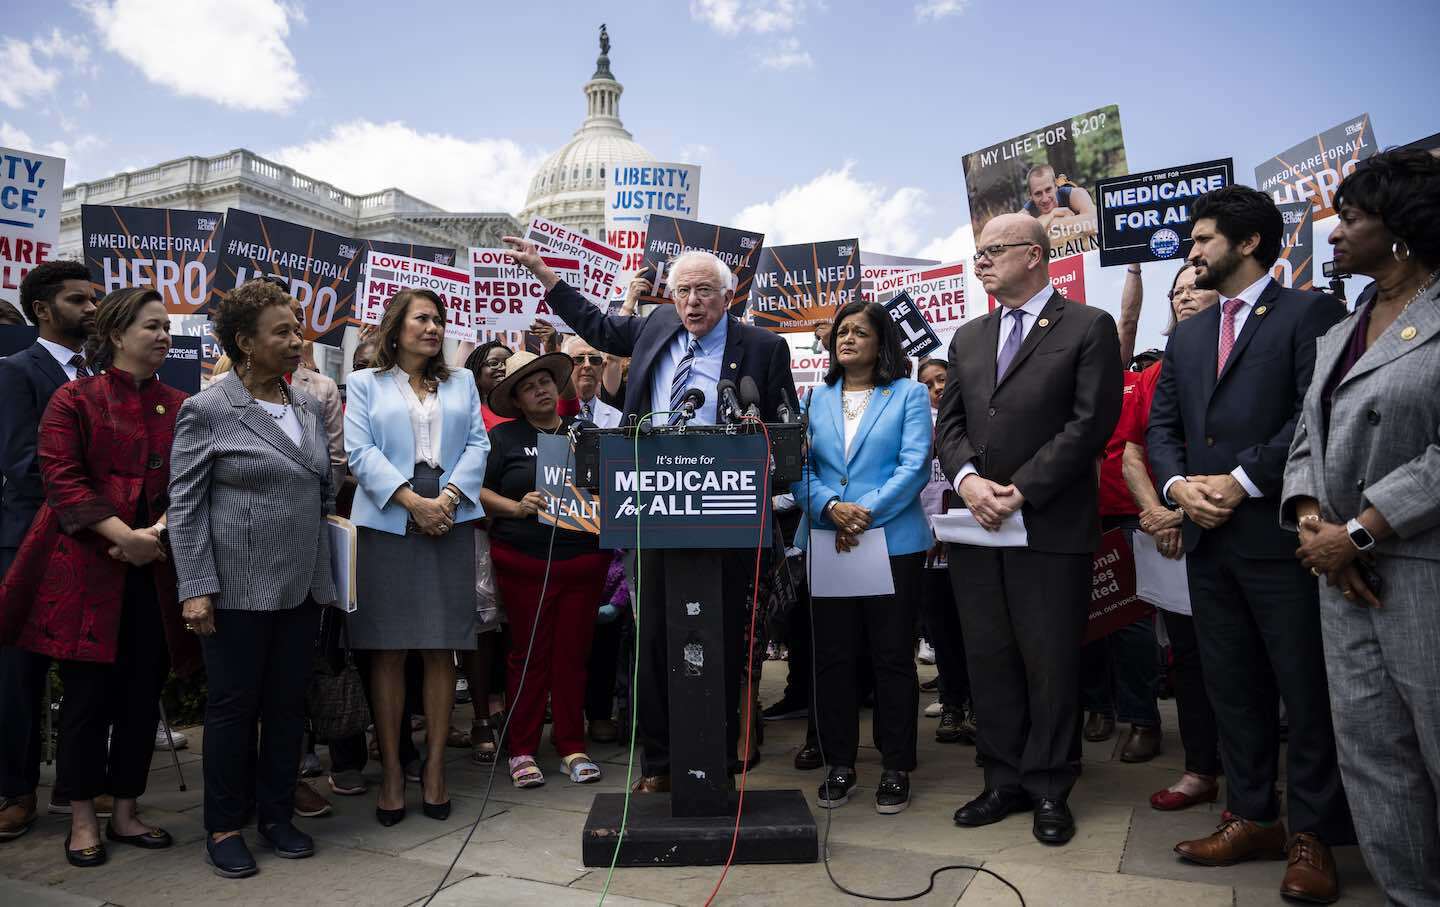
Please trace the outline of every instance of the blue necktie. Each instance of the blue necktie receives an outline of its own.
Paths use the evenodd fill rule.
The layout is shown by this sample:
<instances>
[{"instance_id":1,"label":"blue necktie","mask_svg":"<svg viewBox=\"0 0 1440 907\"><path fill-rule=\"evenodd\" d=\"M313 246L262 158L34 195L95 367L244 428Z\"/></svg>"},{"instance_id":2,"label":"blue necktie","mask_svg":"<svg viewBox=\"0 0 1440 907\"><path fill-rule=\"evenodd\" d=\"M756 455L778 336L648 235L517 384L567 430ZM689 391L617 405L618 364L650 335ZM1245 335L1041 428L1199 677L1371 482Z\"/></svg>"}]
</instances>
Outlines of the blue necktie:
<instances>
[{"instance_id":1,"label":"blue necktie","mask_svg":"<svg viewBox=\"0 0 1440 907\"><path fill-rule=\"evenodd\" d=\"M685 392L688 388L693 368L694 360L699 350L699 341L691 335L685 353L677 365L672 381L670 400L670 408L672 414L680 409Z\"/></svg>"},{"instance_id":2,"label":"blue necktie","mask_svg":"<svg viewBox=\"0 0 1440 907\"><path fill-rule=\"evenodd\" d=\"M1002 380L1015 357L1019 351L1023 341L1024 311L1017 308L1008 312L1006 316L1013 319L1013 324L998 357L996 365L996 385Z\"/></svg>"}]
</instances>

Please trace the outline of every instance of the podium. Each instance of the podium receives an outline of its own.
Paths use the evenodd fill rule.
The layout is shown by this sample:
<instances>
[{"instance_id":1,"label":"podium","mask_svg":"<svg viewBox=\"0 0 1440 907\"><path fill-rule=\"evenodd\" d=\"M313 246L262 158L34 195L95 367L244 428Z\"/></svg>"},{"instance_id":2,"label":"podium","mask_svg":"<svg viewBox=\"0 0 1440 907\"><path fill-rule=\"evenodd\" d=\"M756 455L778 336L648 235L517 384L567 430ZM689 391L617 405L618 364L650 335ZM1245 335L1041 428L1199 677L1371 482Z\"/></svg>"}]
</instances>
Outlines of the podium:
<instances>
[{"instance_id":1,"label":"podium","mask_svg":"<svg viewBox=\"0 0 1440 907\"><path fill-rule=\"evenodd\" d=\"M667 633L671 793L631 795L622 839L625 793L595 795L582 835L582 860L587 867L624 866L691 866L723 864L730 852L740 794L731 788L726 733L723 583L746 580L723 575L724 551L770 545L770 492L798 479L804 430L801 425L768 425L770 442L752 426L685 426L649 429L585 429L576 440L575 484L597 489L601 547L659 551L664 580ZM818 858L817 828L805 797L800 790L746 790L734 863L815 862Z\"/></svg>"}]
</instances>

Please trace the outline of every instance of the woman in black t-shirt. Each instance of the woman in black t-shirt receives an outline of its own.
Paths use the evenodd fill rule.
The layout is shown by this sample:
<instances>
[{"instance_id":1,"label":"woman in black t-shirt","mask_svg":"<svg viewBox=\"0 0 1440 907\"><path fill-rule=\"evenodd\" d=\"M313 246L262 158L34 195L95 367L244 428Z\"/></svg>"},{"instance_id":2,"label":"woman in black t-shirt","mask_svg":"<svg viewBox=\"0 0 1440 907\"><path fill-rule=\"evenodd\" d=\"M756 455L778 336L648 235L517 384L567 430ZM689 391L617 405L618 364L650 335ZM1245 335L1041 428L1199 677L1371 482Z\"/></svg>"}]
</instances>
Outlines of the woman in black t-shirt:
<instances>
[{"instance_id":1,"label":"woman in black t-shirt","mask_svg":"<svg viewBox=\"0 0 1440 907\"><path fill-rule=\"evenodd\" d=\"M521 350L507 362L507 377L492 390L488 403L497 415L514 418L490 431L491 450L480 501L491 518L491 543L497 583L512 627L507 658L507 697L511 710L509 736L511 777L517 789L545 783L536 759L548 696L553 717L553 741L562 758L562 766L574 783L590 783L601 778L600 768L584 751L583 709L589 648L611 553L599 551L597 534L540 524L538 514L547 507L544 493L537 490L537 457L541 433L563 437L570 421L556 411L561 391L570 382L573 360L560 352L537 357Z\"/></svg>"}]
</instances>

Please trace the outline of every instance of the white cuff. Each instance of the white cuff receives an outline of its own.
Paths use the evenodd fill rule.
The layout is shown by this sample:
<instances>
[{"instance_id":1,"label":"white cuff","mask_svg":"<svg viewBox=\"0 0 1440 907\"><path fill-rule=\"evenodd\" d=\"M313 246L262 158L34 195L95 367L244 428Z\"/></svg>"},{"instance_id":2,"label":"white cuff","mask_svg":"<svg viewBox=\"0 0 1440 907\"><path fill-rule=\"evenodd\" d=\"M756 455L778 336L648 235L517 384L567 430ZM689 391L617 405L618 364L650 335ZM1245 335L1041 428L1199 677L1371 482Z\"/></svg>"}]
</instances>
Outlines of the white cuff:
<instances>
[{"instance_id":1,"label":"white cuff","mask_svg":"<svg viewBox=\"0 0 1440 907\"><path fill-rule=\"evenodd\" d=\"M1242 487L1250 498L1261 498L1264 496L1257 487L1251 481L1242 467L1237 466L1230 474Z\"/></svg>"},{"instance_id":2,"label":"white cuff","mask_svg":"<svg viewBox=\"0 0 1440 907\"><path fill-rule=\"evenodd\" d=\"M953 487L957 494L960 492L960 486L964 479L970 475L978 473L978 471L971 462L966 462L962 467L953 483Z\"/></svg>"},{"instance_id":3,"label":"white cuff","mask_svg":"<svg viewBox=\"0 0 1440 907\"><path fill-rule=\"evenodd\" d=\"M1167 480L1162 487L1162 497L1171 504L1178 504L1174 499L1170 497L1169 492L1170 487L1177 482L1184 480L1184 476L1174 476Z\"/></svg>"}]
</instances>

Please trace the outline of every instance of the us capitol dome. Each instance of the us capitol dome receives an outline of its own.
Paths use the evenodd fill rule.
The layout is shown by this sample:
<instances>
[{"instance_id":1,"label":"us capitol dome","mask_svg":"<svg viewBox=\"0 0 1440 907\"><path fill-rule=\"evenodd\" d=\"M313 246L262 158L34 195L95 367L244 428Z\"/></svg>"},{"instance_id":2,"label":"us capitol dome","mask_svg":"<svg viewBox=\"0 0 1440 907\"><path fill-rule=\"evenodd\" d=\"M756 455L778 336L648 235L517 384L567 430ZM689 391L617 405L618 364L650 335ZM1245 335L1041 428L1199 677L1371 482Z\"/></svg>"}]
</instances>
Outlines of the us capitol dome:
<instances>
[{"instance_id":1,"label":"us capitol dome","mask_svg":"<svg viewBox=\"0 0 1440 907\"><path fill-rule=\"evenodd\" d=\"M525 205L518 218L524 226L538 215L598 238L604 238L604 198L608 172L614 165L654 161L654 156L632 138L632 134L624 128L619 115L619 100L624 89L611 72L608 54L610 44L606 27L602 25L600 31L600 51L595 72L583 88L587 101L587 116L570 141L543 161L531 181Z\"/></svg>"}]
</instances>

